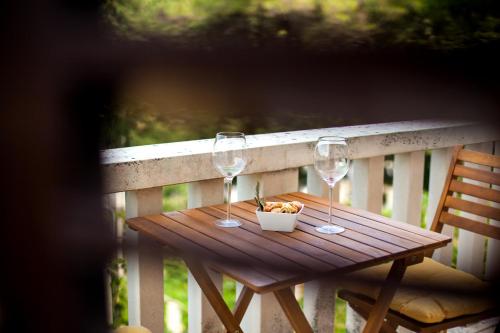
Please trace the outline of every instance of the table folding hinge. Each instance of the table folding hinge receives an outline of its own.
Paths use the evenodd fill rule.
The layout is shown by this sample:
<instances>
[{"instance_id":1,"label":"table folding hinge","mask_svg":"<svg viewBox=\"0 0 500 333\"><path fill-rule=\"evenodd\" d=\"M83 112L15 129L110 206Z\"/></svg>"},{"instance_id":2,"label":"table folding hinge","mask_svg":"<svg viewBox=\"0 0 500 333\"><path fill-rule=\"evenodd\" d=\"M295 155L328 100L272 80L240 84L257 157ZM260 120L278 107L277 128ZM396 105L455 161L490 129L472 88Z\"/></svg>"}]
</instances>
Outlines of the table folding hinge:
<instances>
[{"instance_id":1,"label":"table folding hinge","mask_svg":"<svg viewBox=\"0 0 500 333\"><path fill-rule=\"evenodd\" d=\"M424 258L424 253L420 253L418 254L412 255L406 258L405 259L405 265L408 266L417 264L422 262Z\"/></svg>"}]
</instances>

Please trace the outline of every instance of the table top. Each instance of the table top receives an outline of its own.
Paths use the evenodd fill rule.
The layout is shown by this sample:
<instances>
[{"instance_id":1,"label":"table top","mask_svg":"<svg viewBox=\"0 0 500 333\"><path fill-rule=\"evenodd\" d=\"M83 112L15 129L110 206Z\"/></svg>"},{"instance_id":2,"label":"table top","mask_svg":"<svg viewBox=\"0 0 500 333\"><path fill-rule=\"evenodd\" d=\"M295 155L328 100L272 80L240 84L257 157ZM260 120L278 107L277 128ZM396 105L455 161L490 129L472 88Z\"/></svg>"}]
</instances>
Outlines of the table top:
<instances>
[{"instance_id":1,"label":"table top","mask_svg":"<svg viewBox=\"0 0 500 333\"><path fill-rule=\"evenodd\" d=\"M418 254L426 251L444 246L452 240L447 236L433 232L405 223L392 220L376 214L334 203L333 223L346 228L343 233L334 235L320 234L314 228L328 223L328 203L326 199L299 192L265 198L274 201L301 201L305 206L298 220L297 228L291 233L261 230L255 213L256 203L250 200L232 204L232 215L243 223L239 228L221 228L214 225L215 220L225 217L226 206L222 205L171 212L129 219L127 223L132 228L155 239L174 253L184 258L196 259L215 270L227 275L242 283L258 293L268 292L321 277L349 272L381 263Z\"/></svg>"}]
</instances>

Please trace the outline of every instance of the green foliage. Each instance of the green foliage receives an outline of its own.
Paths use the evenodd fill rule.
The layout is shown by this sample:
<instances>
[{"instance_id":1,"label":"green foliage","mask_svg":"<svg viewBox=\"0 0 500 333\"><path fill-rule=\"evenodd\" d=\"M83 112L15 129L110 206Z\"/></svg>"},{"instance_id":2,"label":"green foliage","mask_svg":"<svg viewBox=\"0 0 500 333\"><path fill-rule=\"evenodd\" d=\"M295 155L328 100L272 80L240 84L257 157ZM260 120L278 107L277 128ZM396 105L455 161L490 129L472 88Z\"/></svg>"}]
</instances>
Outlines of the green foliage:
<instances>
[{"instance_id":1,"label":"green foliage","mask_svg":"<svg viewBox=\"0 0 500 333\"><path fill-rule=\"evenodd\" d=\"M346 302L343 300L337 297L336 299L335 310L335 333L345 333L346 331Z\"/></svg>"},{"instance_id":2,"label":"green foliage","mask_svg":"<svg viewBox=\"0 0 500 333\"><path fill-rule=\"evenodd\" d=\"M226 303L230 309L234 309L234 306L236 302L236 281L224 275L223 280L223 297Z\"/></svg>"},{"instance_id":3,"label":"green foliage","mask_svg":"<svg viewBox=\"0 0 500 333\"><path fill-rule=\"evenodd\" d=\"M421 211L420 218L420 225L422 228L426 228L426 217L428 205L429 195L428 191L424 191L422 197Z\"/></svg>"},{"instance_id":4,"label":"green foliage","mask_svg":"<svg viewBox=\"0 0 500 333\"><path fill-rule=\"evenodd\" d=\"M173 211L185 209L187 208L187 184L176 184L178 185L163 186L163 211Z\"/></svg>"},{"instance_id":5,"label":"green foliage","mask_svg":"<svg viewBox=\"0 0 500 333\"><path fill-rule=\"evenodd\" d=\"M127 267L124 259L115 259L107 266L107 272L110 279L110 284L112 299L112 308L113 312L112 316L113 320L113 328L128 324L128 313L127 309L128 305L126 271Z\"/></svg>"},{"instance_id":6,"label":"green foliage","mask_svg":"<svg viewBox=\"0 0 500 333\"><path fill-rule=\"evenodd\" d=\"M182 322L185 329L188 327L188 293L187 295L188 287L187 288L188 271L186 265L179 259L173 258L169 258L164 261L164 291L166 300L174 301L178 304L182 314Z\"/></svg>"},{"instance_id":7,"label":"green foliage","mask_svg":"<svg viewBox=\"0 0 500 333\"><path fill-rule=\"evenodd\" d=\"M164 36L181 45L208 45L215 39L231 38L232 42L239 42L249 46L261 46L272 40L282 40L309 48L347 47L379 43L420 45L436 49L456 49L500 39L500 17L498 7L494 0L477 1L473 0L390 0L382 2L377 0L316 0L292 1L270 0L190 0L108 0L103 14L119 33L133 39L147 39L151 36Z\"/></svg>"}]
</instances>

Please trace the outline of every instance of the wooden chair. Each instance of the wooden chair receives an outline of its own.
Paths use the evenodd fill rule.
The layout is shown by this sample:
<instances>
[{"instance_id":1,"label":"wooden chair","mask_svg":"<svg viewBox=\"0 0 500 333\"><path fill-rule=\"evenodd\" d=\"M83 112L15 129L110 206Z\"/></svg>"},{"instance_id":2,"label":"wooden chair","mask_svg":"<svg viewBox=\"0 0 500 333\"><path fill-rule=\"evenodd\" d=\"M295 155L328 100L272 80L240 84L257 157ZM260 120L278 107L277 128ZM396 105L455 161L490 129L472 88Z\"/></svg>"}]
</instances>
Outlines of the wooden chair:
<instances>
[{"instance_id":1,"label":"wooden chair","mask_svg":"<svg viewBox=\"0 0 500 333\"><path fill-rule=\"evenodd\" d=\"M463 194L468 196L487 200L497 204L500 203L500 191L491 185L500 186L500 174L493 169L500 168L500 156L464 150L462 146L457 146L454 150L445 184L431 228L435 232L441 232L445 224L467 230L481 235L500 240L500 227L472 220L466 217L455 215L457 211L466 212L491 219L500 221L500 208L490 206L467 200L454 194ZM399 325L416 332L437 332L458 326L462 326L499 315L498 309L493 307L479 313L468 314L434 323L424 323L392 310L388 312L385 323L380 332L394 333ZM339 297L347 301L353 309L366 319L374 303L373 299L351 288L352 289L339 291ZM491 171L464 166L463 161L489 167ZM470 179L486 183L491 186L484 187L463 182L464 178ZM431 257L433 253L426 253L426 257ZM453 286L453 280L448 283ZM454 270L450 273L457 272L461 272ZM467 298L460 300L465 302Z\"/></svg>"}]
</instances>

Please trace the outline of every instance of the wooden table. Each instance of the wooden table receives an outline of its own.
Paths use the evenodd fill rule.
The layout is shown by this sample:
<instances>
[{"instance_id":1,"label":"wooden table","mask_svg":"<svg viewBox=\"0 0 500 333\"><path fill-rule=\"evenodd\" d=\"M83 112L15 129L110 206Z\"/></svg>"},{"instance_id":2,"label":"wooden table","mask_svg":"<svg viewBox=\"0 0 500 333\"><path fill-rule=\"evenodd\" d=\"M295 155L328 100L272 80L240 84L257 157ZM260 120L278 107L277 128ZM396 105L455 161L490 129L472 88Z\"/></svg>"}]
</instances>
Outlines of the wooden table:
<instances>
[{"instance_id":1,"label":"wooden table","mask_svg":"<svg viewBox=\"0 0 500 333\"><path fill-rule=\"evenodd\" d=\"M252 200L232 204L232 213L244 224L238 228L219 228L214 225L214 220L225 217L225 205L220 205L128 219L127 223L133 229L152 237L175 253L182 257L224 325L229 332L241 332L240 323L254 293L273 292L296 332L313 332L300 308L290 287L313 279L334 276L394 260L392 267L375 305L369 316L364 332L378 332L382 326L384 317L407 266L421 261L425 251L445 246L451 239L447 236L428 231L408 224L391 220L379 215L334 203L334 223L345 227L345 232L335 235L327 235L316 232L315 227L326 224L328 217L328 203L325 199L298 192L266 198L270 200L283 201L299 200L305 204L295 232L285 233L261 230L255 213L256 205ZM228 308L218 290L209 277L208 268L230 276L244 285L233 312Z\"/></svg>"}]
</instances>

